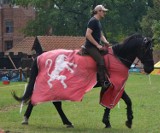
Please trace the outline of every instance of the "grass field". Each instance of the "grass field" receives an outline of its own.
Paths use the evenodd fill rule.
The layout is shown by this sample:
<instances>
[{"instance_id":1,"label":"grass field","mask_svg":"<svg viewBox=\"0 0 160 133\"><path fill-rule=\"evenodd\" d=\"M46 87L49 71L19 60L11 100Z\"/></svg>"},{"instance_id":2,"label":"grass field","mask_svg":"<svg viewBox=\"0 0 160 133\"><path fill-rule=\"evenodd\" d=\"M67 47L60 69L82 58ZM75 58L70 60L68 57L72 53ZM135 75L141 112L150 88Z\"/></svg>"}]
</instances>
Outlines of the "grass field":
<instances>
[{"instance_id":1,"label":"grass field","mask_svg":"<svg viewBox=\"0 0 160 133\"><path fill-rule=\"evenodd\" d=\"M29 125L27 126L21 125L21 123L26 106L23 107L22 115L19 112L20 104L13 99L11 95L11 90L15 90L19 95L23 94L25 82L14 83L10 83L10 85L3 85L0 81L0 129L8 130L12 133L160 133L160 104L159 106L160 100L160 76L150 75L151 83L149 81L149 77L145 75L131 74L127 82L125 90L128 94L132 100L134 117L133 124L133 128L129 129L125 126L126 116L126 107L122 99L119 103L119 107L117 106L111 111L111 115L110 119L112 127L111 129L105 129L102 121L101 123L104 109L99 103L99 94L100 88L95 88L91 91L86 94L82 102L63 102L63 107L64 111L73 124L74 124L75 128L71 129L65 128L62 123L58 114L52 104L53 103L48 103L37 105L34 109L30 118Z\"/></svg>"}]
</instances>

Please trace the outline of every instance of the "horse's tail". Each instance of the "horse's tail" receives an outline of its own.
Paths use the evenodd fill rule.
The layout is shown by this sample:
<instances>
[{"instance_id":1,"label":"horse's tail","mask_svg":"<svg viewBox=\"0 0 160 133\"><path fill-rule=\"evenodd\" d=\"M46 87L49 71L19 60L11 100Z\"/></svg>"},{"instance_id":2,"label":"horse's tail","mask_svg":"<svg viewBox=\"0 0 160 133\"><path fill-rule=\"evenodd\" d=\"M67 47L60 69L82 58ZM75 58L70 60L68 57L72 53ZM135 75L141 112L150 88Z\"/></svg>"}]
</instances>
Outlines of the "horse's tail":
<instances>
[{"instance_id":1,"label":"horse's tail","mask_svg":"<svg viewBox=\"0 0 160 133\"><path fill-rule=\"evenodd\" d=\"M47 59L46 64L45 62L45 66L46 68L49 63L48 71L47 69L48 76L49 75L51 75L49 72L51 68L52 62L52 60L51 59Z\"/></svg>"},{"instance_id":2,"label":"horse's tail","mask_svg":"<svg viewBox=\"0 0 160 133\"><path fill-rule=\"evenodd\" d=\"M15 91L12 91L11 93L13 97L16 101L21 102L23 101L25 104L30 98L29 97L27 98L23 97L25 96L19 97L18 97Z\"/></svg>"},{"instance_id":3,"label":"horse's tail","mask_svg":"<svg viewBox=\"0 0 160 133\"><path fill-rule=\"evenodd\" d=\"M12 95L14 99L20 102L24 101L22 102L26 103L29 99L30 100L33 90L35 81L38 74L37 59L35 59L32 65L30 76L28 84L25 92L23 96L22 97L18 97L15 92L16 91L12 91Z\"/></svg>"}]
</instances>

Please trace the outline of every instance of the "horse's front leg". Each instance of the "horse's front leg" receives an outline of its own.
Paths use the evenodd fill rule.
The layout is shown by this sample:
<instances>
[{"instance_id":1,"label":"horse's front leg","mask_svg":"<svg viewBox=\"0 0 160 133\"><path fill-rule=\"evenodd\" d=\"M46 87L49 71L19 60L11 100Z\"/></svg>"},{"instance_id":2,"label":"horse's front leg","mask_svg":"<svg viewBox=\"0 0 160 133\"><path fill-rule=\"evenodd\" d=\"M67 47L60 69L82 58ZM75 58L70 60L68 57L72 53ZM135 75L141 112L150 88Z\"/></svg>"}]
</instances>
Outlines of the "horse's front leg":
<instances>
[{"instance_id":1,"label":"horse's front leg","mask_svg":"<svg viewBox=\"0 0 160 133\"><path fill-rule=\"evenodd\" d=\"M105 128L111 128L111 125L109 120L110 110L110 109L106 107L106 110L105 108L104 113L102 121L105 125Z\"/></svg>"},{"instance_id":2,"label":"horse's front leg","mask_svg":"<svg viewBox=\"0 0 160 133\"><path fill-rule=\"evenodd\" d=\"M121 97L125 102L127 106L126 110L127 108L127 117L126 126L129 128L133 127L132 126L133 113L132 108L132 104L131 100L125 91L124 90L122 97Z\"/></svg>"},{"instance_id":3,"label":"horse's front leg","mask_svg":"<svg viewBox=\"0 0 160 133\"><path fill-rule=\"evenodd\" d=\"M59 114L64 125L66 125L67 128L73 128L74 127L70 121L68 119L64 113L62 109L62 103L60 102L53 102L53 103Z\"/></svg>"}]
</instances>

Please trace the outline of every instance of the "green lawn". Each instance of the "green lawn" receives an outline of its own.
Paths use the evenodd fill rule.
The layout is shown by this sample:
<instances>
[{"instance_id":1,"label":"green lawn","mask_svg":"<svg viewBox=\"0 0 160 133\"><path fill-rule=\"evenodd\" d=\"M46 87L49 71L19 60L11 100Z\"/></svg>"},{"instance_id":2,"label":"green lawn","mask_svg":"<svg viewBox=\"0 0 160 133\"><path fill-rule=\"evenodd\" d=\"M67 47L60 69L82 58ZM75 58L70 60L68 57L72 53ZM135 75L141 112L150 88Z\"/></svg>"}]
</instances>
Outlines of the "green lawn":
<instances>
[{"instance_id":1,"label":"green lawn","mask_svg":"<svg viewBox=\"0 0 160 133\"><path fill-rule=\"evenodd\" d=\"M117 105L111 112L111 117L110 119L112 127L111 129L105 129L102 121L101 123L104 109L99 103L99 94L100 88L95 88L91 91L86 94L82 102L63 102L63 107L64 111L68 117L72 122L76 128L71 129L67 129L62 123L58 114L52 104L53 103L46 103L38 105L35 107L30 118L29 125L27 126L21 125L21 123L26 106L23 107L22 114L19 114L20 104L13 99L11 95L11 90L16 90L18 95L22 95L24 90L25 82L14 83L10 83L10 85L3 85L0 81L0 129L8 130L12 133L73 133L132 133L160 133L160 120L159 122L160 116L160 108L159 104L160 98L160 76L152 75L150 76L151 80L151 85L148 76L144 75L135 74L131 74L127 82L125 90L128 94L132 100L134 117L133 124L133 128L129 129L125 126L126 116L126 107L122 99L119 103L119 108Z\"/></svg>"}]
</instances>

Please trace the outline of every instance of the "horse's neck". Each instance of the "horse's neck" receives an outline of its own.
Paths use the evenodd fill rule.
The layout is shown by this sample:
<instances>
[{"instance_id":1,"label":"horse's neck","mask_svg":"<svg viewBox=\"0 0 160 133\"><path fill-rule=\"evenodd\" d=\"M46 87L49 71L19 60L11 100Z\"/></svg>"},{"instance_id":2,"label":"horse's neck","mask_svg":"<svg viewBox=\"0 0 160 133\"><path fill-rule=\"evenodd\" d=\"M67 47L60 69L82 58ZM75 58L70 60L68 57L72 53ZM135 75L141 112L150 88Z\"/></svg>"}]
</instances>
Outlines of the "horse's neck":
<instances>
[{"instance_id":1,"label":"horse's neck","mask_svg":"<svg viewBox=\"0 0 160 133\"><path fill-rule=\"evenodd\" d=\"M126 57L128 58L119 57L119 58L123 64L129 68L130 68L130 67L134 61L135 59L135 57Z\"/></svg>"},{"instance_id":2,"label":"horse's neck","mask_svg":"<svg viewBox=\"0 0 160 133\"><path fill-rule=\"evenodd\" d=\"M113 47L112 48L114 53L119 59L126 67L130 68L130 67L134 61L136 57L135 51L134 50L130 50L129 48L121 46L122 45L117 45Z\"/></svg>"}]
</instances>

